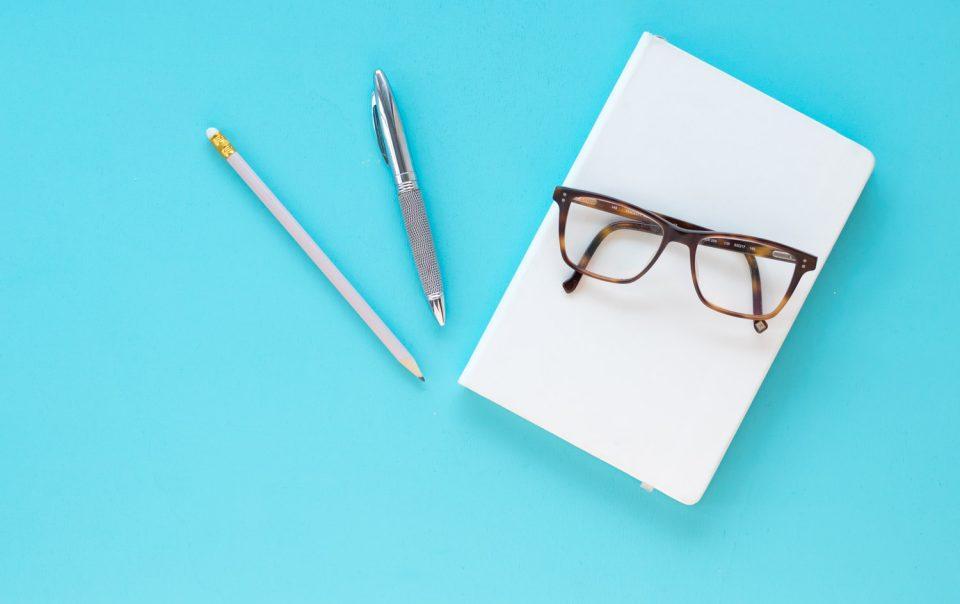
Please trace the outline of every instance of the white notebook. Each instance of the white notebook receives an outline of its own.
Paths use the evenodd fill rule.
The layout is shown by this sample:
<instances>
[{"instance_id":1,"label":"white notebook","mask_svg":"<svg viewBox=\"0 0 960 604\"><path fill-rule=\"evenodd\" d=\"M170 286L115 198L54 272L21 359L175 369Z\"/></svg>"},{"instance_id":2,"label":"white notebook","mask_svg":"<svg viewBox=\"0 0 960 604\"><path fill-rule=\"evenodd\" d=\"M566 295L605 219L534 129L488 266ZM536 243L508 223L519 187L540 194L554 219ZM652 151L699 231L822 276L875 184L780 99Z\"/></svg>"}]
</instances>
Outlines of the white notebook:
<instances>
[{"instance_id":1,"label":"white notebook","mask_svg":"<svg viewBox=\"0 0 960 604\"><path fill-rule=\"evenodd\" d=\"M818 256L819 268L804 275L793 297L764 333L756 334L750 321L718 314L701 303L693 289L688 248L672 243L649 272L634 284L609 284L585 276L576 292L566 295L560 284L572 274L559 255L557 207L550 201L554 182L546 185L541 198L528 200L550 208L459 380L461 384L681 502L694 505L704 493L873 169L874 158L867 149L677 48L660 37L643 34L563 184L600 193L709 228L771 239Z\"/></svg>"}]
</instances>

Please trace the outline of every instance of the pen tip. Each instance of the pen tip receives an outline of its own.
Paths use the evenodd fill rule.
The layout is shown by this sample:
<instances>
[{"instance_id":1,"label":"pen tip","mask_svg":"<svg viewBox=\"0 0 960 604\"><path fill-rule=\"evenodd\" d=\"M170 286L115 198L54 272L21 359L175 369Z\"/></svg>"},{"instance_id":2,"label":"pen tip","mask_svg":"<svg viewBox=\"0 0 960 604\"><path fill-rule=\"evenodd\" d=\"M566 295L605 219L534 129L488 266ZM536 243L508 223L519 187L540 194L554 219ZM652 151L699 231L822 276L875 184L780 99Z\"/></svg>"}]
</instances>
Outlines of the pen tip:
<instances>
[{"instance_id":1,"label":"pen tip","mask_svg":"<svg viewBox=\"0 0 960 604\"><path fill-rule=\"evenodd\" d=\"M445 326L445 307L444 298L441 293L440 296L434 299L429 300L431 308L440 326Z\"/></svg>"}]
</instances>

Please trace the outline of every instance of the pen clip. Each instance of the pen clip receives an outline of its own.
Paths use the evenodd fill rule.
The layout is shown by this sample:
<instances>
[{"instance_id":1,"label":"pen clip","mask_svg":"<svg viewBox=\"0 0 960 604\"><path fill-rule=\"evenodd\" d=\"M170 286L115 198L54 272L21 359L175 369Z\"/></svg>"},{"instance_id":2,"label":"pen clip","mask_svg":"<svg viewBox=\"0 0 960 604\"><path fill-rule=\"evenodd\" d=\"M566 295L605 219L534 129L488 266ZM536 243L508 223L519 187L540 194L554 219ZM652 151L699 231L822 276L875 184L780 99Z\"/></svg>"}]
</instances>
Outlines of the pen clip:
<instances>
[{"instance_id":1,"label":"pen clip","mask_svg":"<svg viewBox=\"0 0 960 604\"><path fill-rule=\"evenodd\" d=\"M379 149L385 163L389 164L386 150L383 138L383 134L378 113L377 93L373 92L371 99L372 119Z\"/></svg>"},{"instance_id":2,"label":"pen clip","mask_svg":"<svg viewBox=\"0 0 960 604\"><path fill-rule=\"evenodd\" d=\"M385 161L391 169L398 186L408 182L415 182L416 179L397 105L388 81L382 71L376 70L374 78L374 89L371 101L372 117L379 147Z\"/></svg>"}]
</instances>

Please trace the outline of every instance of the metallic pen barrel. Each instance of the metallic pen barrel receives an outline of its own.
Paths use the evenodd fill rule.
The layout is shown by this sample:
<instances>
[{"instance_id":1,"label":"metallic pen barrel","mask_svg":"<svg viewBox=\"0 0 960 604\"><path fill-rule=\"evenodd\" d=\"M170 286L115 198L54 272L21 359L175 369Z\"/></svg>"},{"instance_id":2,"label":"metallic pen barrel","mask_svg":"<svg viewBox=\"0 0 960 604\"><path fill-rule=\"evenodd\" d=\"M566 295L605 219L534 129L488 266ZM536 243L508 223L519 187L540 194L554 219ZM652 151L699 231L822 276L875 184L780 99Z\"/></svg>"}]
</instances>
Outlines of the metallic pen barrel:
<instances>
[{"instance_id":1,"label":"metallic pen barrel","mask_svg":"<svg viewBox=\"0 0 960 604\"><path fill-rule=\"evenodd\" d=\"M434 244L421 193L415 181L409 181L398 185L398 195L406 231L412 251L419 278L424 292L438 322L442 327L445 323L445 310L441 276L436 256Z\"/></svg>"},{"instance_id":2,"label":"metallic pen barrel","mask_svg":"<svg viewBox=\"0 0 960 604\"><path fill-rule=\"evenodd\" d=\"M385 75L377 69L374 79L374 90L371 101L372 119L379 147L385 162L391 168L398 191L398 195L405 228L423 291L440 326L445 325L445 308L441 276L432 235L427 217L422 195L418 186L404 131L393 94Z\"/></svg>"}]
</instances>

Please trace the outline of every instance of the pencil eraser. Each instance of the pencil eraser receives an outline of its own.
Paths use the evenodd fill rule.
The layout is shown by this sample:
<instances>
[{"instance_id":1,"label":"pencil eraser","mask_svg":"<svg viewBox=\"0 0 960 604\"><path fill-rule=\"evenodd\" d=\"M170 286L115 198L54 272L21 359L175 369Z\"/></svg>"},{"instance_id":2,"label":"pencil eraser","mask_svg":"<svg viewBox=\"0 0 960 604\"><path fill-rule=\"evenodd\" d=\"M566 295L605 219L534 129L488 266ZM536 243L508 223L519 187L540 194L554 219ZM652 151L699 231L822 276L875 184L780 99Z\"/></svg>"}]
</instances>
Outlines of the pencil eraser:
<instances>
[{"instance_id":1,"label":"pencil eraser","mask_svg":"<svg viewBox=\"0 0 960 604\"><path fill-rule=\"evenodd\" d=\"M207 139L211 139L218 134L219 134L219 130L215 128L211 127L206 129L206 133Z\"/></svg>"}]
</instances>

